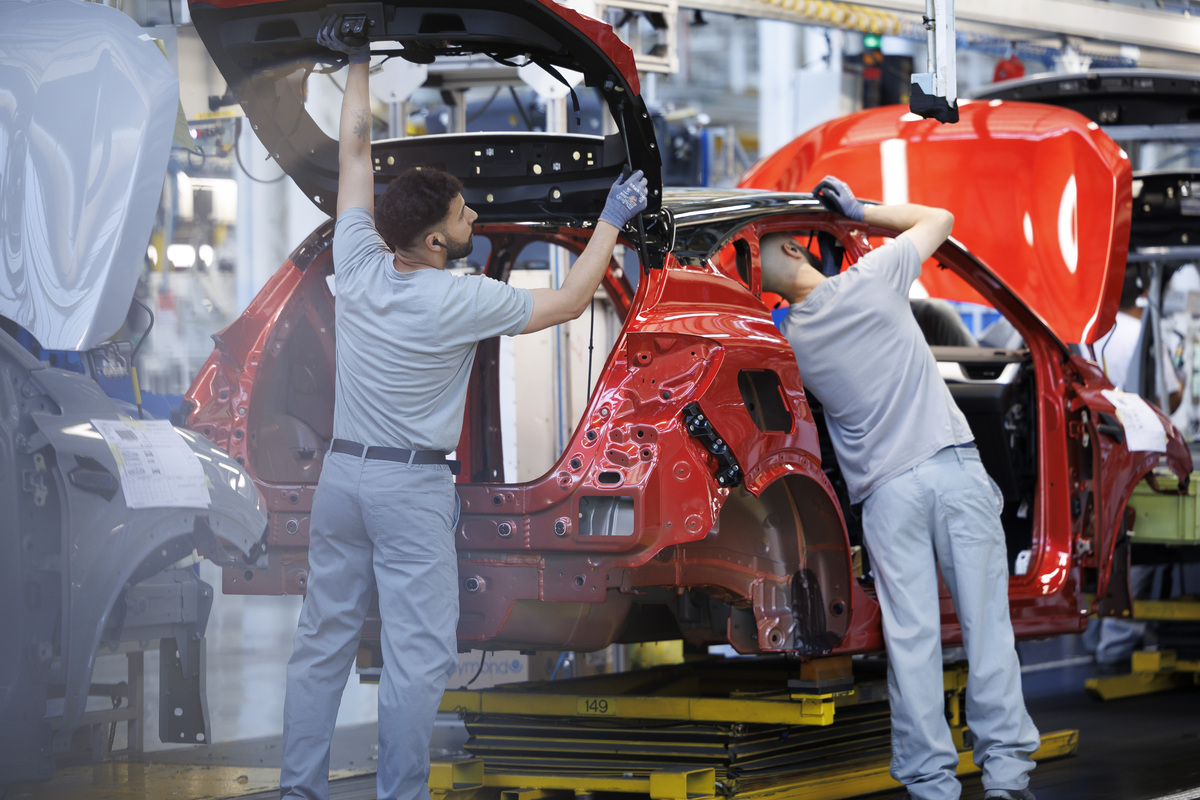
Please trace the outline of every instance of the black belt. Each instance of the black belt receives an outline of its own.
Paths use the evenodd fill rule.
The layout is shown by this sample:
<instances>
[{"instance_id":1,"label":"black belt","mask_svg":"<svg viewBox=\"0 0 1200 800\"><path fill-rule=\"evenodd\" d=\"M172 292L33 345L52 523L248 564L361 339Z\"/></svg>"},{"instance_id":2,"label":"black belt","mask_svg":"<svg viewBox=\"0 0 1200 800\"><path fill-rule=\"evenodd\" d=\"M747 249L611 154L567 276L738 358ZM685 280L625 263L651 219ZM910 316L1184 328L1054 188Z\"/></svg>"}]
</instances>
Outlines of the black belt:
<instances>
[{"instance_id":1,"label":"black belt","mask_svg":"<svg viewBox=\"0 0 1200 800\"><path fill-rule=\"evenodd\" d=\"M366 458L410 464L446 464L454 476L459 474L462 465L459 461L449 459L444 452L429 450L411 450L400 448L377 446L365 446ZM332 452L358 457L363 455L364 445L353 441L338 439L333 439L331 447Z\"/></svg>"}]
</instances>

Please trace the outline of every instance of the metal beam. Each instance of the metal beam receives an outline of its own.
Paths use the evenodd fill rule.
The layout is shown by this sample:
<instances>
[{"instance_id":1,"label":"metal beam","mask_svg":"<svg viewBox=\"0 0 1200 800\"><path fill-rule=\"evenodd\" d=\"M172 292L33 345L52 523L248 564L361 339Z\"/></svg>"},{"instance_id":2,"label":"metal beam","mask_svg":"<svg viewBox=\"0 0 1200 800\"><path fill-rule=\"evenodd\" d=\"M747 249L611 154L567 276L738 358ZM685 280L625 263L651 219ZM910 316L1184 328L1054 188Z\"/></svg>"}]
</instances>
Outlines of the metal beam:
<instances>
[{"instance_id":1,"label":"metal beam","mask_svg":"<svg viewBox=\"0 0 1200 800\"><path fill-rule=\"evenodd\" d=\"M1200 17L1092 0L1008 0L1000 4L994 0L956 0L955 16L957 22L984 24L1044 35L1060 35L1195 55L1200 54ZM918 21L925 11L925 0L867 0L855 4L818 0L680 0L679 7L747 16L862 29L870 8L905 16L904 23ZM884 29L873 32L892 33L896 31ZM842 24L837 20L849 20L852 24Z\"/></svg>"},{"instance_id":2,"label":"metal beam","mask_svg":"<svg viewBox=\"0 0 1200 800\"><path fill-rule=\"evenodd\" d=\"M1064 35L1149 48L1195 54L1200 54L1200 17L1093 0L1009 0L999 3L989 0L956 0L956 19L966 22L980 23L1045 34ZM919 15L924 13L924 0L888 0L884 2L866 2L871 6Z\"/></svg>"}]
</instances>

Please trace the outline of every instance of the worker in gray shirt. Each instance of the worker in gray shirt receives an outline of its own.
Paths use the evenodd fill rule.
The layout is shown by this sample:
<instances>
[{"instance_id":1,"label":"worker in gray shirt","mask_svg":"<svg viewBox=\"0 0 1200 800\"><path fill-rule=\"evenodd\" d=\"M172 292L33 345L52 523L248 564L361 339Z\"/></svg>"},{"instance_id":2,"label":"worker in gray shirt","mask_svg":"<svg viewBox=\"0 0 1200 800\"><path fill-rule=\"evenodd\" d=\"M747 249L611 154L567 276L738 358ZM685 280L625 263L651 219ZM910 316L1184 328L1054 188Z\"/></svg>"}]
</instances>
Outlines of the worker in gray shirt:
<instances>
[{"instance_id":1,"label":"worker in gray shirt","mask_svg":"<svg viewBox=\"0 0 1200 800\"><path fill-rule=\"evenodd\" d=\"M1040 736L1025 709L1009 611L1006 545L1000 518L1002 495L983 467L967 422L949 393L909 306L908 293L924 262L948 237L954 220L948 211L916 205L864 206L841 180L827 176L813 192L827 207L857 221L902 232L896 239L868 253L840 275L825 277L801 242L786 234L769 234L760 241L763 289L783 295L792 304L780 328L793 347L802 381L823 403L830 436L853 504L862 502L864 538L872 565L888 657L888 682L892 721L892 776L907 787L905 796L922 800L957 800L962 788L954 773L959 761L944 713L938 566L950 591L961 625L970 668L966 697L967 721L975 737L974 758L982 768L986 799L1032 800L1028 777Z\"/></svg>"},{"instance_id":2,"label":"worker in gray shirt","mask_svg":"<svg viewBox=\"0 0 1200 800\"><path fill-rule=\"evenodd\" d=\"M521 290L483 276L458 276L445 271L448 262L470 253L476 213L465 204L458 179L437 169L410 170L395 179L376 203L371 153L368 87L369 45L346 42L335 17L324 24L317 41L350 57L340 121L338 201L333 250L336 285L336 376L333 442L323 464L311 514L308 583L287 675L280 797L327 799L330 744L339 705L372 593L377 590L382 624L383 669L379 687L379 736L377 796L381 800L428 799L429 745L442 691L457 665L458 577L454 537L460 508L447 452L458 446L468 382L477 342L490 337L534 332L578 317L587 308L610 261L620 228L646 205L647 183L639 171L615 183L590 240L559 289Z\"/></svg>"}]
</instances>

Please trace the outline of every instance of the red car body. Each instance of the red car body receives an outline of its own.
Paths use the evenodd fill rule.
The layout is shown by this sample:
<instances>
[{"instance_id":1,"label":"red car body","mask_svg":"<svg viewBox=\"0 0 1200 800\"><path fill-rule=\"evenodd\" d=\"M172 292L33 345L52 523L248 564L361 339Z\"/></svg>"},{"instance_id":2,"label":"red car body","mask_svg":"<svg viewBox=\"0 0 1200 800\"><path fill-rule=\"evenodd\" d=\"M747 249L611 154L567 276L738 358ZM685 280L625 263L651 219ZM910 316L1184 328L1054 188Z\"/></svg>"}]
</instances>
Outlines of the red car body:
<instances>
[{"instance_id":1,"label":"red car body","mask_svg":"<svg viewBox=\"0 0 1200 800\"><path fill-rule=\"evenodd\" d=\"M918 118L901 105L869 109L819 125L755 165L742 177L741 186L777 190L812 188L828 173L848 182L861 197L918 203L950 209L955 215L954 237L981 259L1059 342L1090 343L1112 327L1124 273L1132 214L1131 169L1127 155L1094 122L1069 109L1033 103L995 100L962 102L959 124L947 125ZM1067 481L1042 480L1042 528L1048 533L1067 529L1066 508L1095 507L1095 519L1081 527L1076 524L1068 549L1047 548L1048 538L1037 551L1039 582L1049 587L1062 576L1053 566L1074 549L1086 567L1096 568L1096 594L1106 598L1124 510L1134 488L1160 461L1156 454L1131 452L1107 433L1097 437L1091 480L1081 480L1078 468L1069 468ZM1065 438L1055 434L1064 409L1088 409L1091 421L1104 420L1096 431L1115 433L1116 410L1102 391L1113 388L1096 365L1074 354L1039 383L1043 415L1047 412L1042 459L1052 477L1058 450L1072 451L1071 441L1089 434L1076 425ZM951 271L925 269L920 280L931 296L989 304L1009 315L1010 310ZM1167 459L1178 473L1185 447L1178 430L1159 414L1168 433ZM1009 601L1019 607L1019 596L1035 590L1014 579ZM1119 608L1127 607L1122 574L1110 600Z\"/></svg>"},{"instance_id":2,"label":"red car body","mask_svg":"<svg viewBox=\"0 0 1200 800\"><path fill-rule=\"evenodd\" d=\"M659 192L655 143L632 84L617 67L592 76L594 61L571 61L601 93L628 142L594 137L483 134L374 143L377 164L437 163L461 176L467 202L480 212L475 234L491 243L482 273L506 281L524 247L545 241L578 253L585 246L606 188L626 160L652 174L652 208L622 238L642 256L636 290L614 261L603 285L624 323L576 428L550 471L528 483L502 483L497 341L483 342L475 362L460 445L462 514L458 532L462 647L593 650L614 643L683 637L696 646L727 642L742 653L791 652L809 656L881 650L879 612L868 577L854 573L851 537L858 538L835 464L822 452L823 422L762 297L758 260L760 236L778 230L823 232L834 235L852 262L889 231L868 229L826 211L807 194L704 190ZM1021 637L1079 630L1083 624L1085 572L1094 571L1105 594L1125 497L1161 456L1125 451L1099 369L1070 353L1049 326L972 253L951 241L936 255L941 264L1012 321L1027 343L1022 351L934 350L963 375L963 400L980 408L981 452L1014 499L1012 551L1031 550L1031 566L1009 584L1014 626ZM225 592L275 594L304 592L309 511L332 423L335 300L330 288L332 223L326 223L295 251L236 322L214 337L218 346L188 392L189 425L229 451L255 479L270 512L267 567L226 570ZM197 28L250 115L294 120L281 110L281 56L306 65L329 56L310 42L319 20L311 2L279 2L224 8L192 3ZM543 18L542 30L596 24L548 3L528 0L505 12L486 7L487 35L470 30L483 5L460 8L456 44L422 34L431 11L403 2L386 3L376 41L400 40L406 50L506 52L514 42L494 35ZM265 126L257 129L304 189L324 208L331 203L328 140L285 148ZM549 181L533 164L554 148L589 152L589 163ZM550 61L602 39L608 56L621 49L614 39L585 33L540 56ZM1164 419L1169 441L1165 458L1182 480L1192 465L1180 438ZM512 175L476 171L482 147L512 154ZM268 30L294 30L296 35L272 46L253 39L253 13L270 15ZM944 638L960 637L948 596L943 597ZM1113 216L1103 252L1111 257L1121 219ZM233 28L249 30L241 57L230 44ZM565 203L552 215L540 199L549 188ZM391 175L381 165L376 188L381 192ZM369 621L363 637L368 646L379 630ZM1070 121L1065 135L1082 135Z\"/></svg>"}]
</instances>

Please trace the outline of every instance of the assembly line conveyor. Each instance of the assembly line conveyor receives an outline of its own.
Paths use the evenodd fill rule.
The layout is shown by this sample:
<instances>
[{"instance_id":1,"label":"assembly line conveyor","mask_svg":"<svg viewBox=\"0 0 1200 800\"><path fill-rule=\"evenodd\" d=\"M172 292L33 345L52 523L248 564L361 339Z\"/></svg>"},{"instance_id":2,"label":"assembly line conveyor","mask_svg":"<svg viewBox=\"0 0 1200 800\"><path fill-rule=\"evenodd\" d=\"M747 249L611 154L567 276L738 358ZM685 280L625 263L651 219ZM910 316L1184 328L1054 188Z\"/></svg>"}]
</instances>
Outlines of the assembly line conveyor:
<instances>
[{"instance_id":1,"label":"assembly line conveyor","mask_svg":"<svg viewBox=\"0 0 1200 800\"><path fill-rule=\"evenodd\" d=\"M801 663L797 658L704 659L638 671L547 682L512 684L475 691L447 691L440 709L460 714L467 727L469 759L434 762L430 782L433 800L538 800L622 793L660 800L698 800L711 797L751 800L850 798L898 786L889 776L890 738L883 660L837 657ZM959 775L976 773L962 712L967 673L963 664L945 672L947 713L960 754ZM1038 761L1075 753L1078 731L1044 732Z\"/></svg>"}]
</instances>

